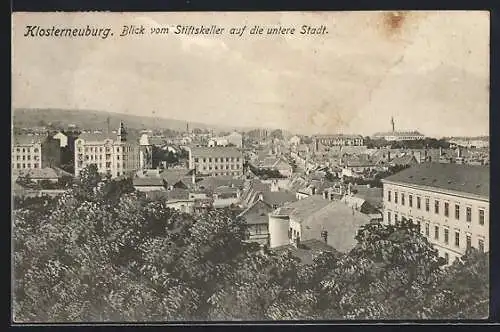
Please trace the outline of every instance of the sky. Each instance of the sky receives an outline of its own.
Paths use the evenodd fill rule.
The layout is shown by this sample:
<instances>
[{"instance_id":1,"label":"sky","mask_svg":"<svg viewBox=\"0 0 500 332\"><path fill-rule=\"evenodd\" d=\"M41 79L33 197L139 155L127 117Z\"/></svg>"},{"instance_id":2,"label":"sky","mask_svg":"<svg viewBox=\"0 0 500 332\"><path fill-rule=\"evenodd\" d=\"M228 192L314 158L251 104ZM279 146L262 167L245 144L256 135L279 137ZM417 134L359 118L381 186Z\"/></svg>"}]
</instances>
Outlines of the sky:
<instances>
[{"instance_id":1,"label":"sky","mask_svg":"<svg viewBox=\"0 0 500 332\"><path fill-rule=\"evenodd\" d=\"M489 12L444 12L297 12L251 13L14 13L12 28L12 108L48 108L94 110L208 123L218 125L281 128L295 133L310 134L334 134L339 133L368 135L391 129L390 118L394 117L396 130L417 130L432 137L489 135ZM39 25L43 27L110 27L115 35L106 39L88 38L25 37L26 25ZM150 27L173 27L178 24L189 25L217 25L226 29L248 26L242 37L226 34L217 36L149 35ZM248 35L248 30L254 26L276 27L326 26L328 35ZM144 26L148 34L119 37L124 25Z\"/></svg>"}]
</instances>

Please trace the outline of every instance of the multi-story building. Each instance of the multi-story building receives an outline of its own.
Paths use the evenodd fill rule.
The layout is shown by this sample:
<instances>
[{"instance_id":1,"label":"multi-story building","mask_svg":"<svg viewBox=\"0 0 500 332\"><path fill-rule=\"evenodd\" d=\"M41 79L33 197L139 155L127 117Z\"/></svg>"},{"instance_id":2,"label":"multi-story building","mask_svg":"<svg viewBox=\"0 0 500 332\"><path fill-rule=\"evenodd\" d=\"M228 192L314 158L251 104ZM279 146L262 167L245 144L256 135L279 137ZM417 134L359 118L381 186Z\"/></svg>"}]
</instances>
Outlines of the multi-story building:
<instances>
[{"instance_id":1,"label":"multi-story building","mask_svg":"<svg viewBox=\"0 0 500 332\"><path fill-rule=\"evenodd\" d=\"M56 167L60 166L61 156L60 145L60 141L50 136L40 135L16 135L13 137L12 152L12 169L14 170L36 168Z\"/></svg>"},{"instance_id":2,"label":"multi-story building","mask_svg":"<svg viewBox=\"0 0 500 332\"><path fill-rule=\"evenodd\" d=\"M100 133L85 133L80 135L75 141L75 176L79 176L82 169L91 164L95 164L99 172L105 174L111 174L112 178L135 171L140 168L139 161L139 143L135 140L129 140L122 122L120 126L116 134L109 135Z\"/></svg>"},{"instance_id":3,"label":"multi-story building","mask_svg":"<svg viewBox=\"0 0 500 332\"><path fill-rule=\"evenodd\" d=\"M424 135L417 131L394 131L392 132L387 132L377 133L373 135L374 140L375 139L384 139L387 141L407 141L422 140L426 137Z\"/></svg>"},{"instance_id":4,"label":"multi-story building","mask_svg":"<svg viewBox=\"0 0 500 332\"><path fill-rule=\"evenodd\" d=\"M243 156L242 151L234 147L191 147L189 150L189 168L196 170L196 174L214 176L241 176L243 173Z\"/></svg>"},{"instance_id":5,"label":"multi-story building","mask_svg":"<svg viewBox=\"0 0 500 332\"><path fill-rule=\"evenodd\" d=\"M474 247L484 252L489 252L489 167L453 164L430 163L417 165L402 171L382 180L384 195L384 215L383 219L386 224L393 224L403 218L410 220L419 225L421 233L431 242L438 251L440 256L444 258L450 263L465 253L468 247Z\"/></svg>"}]
</instances>

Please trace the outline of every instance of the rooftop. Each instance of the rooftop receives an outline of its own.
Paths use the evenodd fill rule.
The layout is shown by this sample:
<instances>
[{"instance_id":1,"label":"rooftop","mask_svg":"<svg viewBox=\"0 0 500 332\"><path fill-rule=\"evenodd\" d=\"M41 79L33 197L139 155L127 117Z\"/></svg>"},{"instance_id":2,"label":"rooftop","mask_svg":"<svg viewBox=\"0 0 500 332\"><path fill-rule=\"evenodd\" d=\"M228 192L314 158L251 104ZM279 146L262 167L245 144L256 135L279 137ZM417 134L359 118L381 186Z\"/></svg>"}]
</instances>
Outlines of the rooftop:
<instances>
[{"instance_id":1,"label":"rooftop","mask_svg":"<svg viewBox=\"0 0 500 332\"><path fill-rule=\"evenodd\" d=\"M331 246L327 244L322 241L316 239L312 239L301 242L301 245L297 249L294 245L290 244L270 249L271 251L276 253L280 253L286 250L290 250L296 257L300 259L302 264L312 264L315 256L322 252L330 252L334 253L339 254L337 250Z\"/></svg>"},{"instance_id":2,"label":"rooftop","mask_svg":"<svg viewBox=\"0 0 500 332\"><path fill-rule=\"evenodd\" d=\"M386 178L382 182L387 181L422 186L438 188L481 196L489 199L490 191L490 170L489 166L482 166L454 164L428 163L414 166Z\"/></svg>"},{"instance_id":3,"label":"rooftop","mask_svg":"<svg viewBox=\"0 0 500 332\"><path fill-rule=\"evenodd\" d=\"M385 132L379 132L374 134L373 136L406 136L410 135L421 136L425 136L419 132L415 130L412 131L403 131Z\"/></svg>"},{"instance_id":4,"label":"rooftop","mask_svg":"<svg viewBox=\"0 0 500 332\"><path fill-rule=\"evenodd\" d=\"M234 147L190 147L192 156L199 157L242 157L242 152L238 149Z\"/></svg>"}]
</instances>

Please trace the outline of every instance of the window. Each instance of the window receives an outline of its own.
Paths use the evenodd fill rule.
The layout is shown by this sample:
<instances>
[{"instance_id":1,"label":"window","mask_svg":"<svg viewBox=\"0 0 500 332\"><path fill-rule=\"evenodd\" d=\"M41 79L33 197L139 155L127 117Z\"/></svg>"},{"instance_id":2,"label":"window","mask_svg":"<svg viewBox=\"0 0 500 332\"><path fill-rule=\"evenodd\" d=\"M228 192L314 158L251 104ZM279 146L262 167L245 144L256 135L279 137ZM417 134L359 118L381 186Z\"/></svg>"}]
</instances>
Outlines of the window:
<instances>
[{"instance_id":1,"label":"window","mask_svg":"<svg viewBox=\"0 0 500 332\"><path fill-rule=\"evenodd\" d=\"M419 197L417 197L417 209L420 209L421 207L421 198Z\"/></svg>"},{"instance_id":2,"label":"window","mask_svg":"<svg viewBox=\"0 0 500 332\"><path fill-rule=\"evenodd\" d=\"M444 257L446 264L449 264L449 255L450 254L446 253L445 252Z\"/></svg>"},{"instance_id":3,"label":"window","mask_svg":"<svg viewBox=\"0 0 500 332\"><path fill-rule=\"evenodd\" d=\"M212 162L212 158L211 157L207 159L209 159L209 162Z\"/></svg>"},{"instance_id":4,"label":"window","mask_svg":"<svg viewBox=\"0 0 500 332\"><path fill-rule=\"evenodd\" d=\"M118 154L117 156L117 160L120 160L120 156Z\"/></svg>"},{"instance_id":5,"label":"window","mask_svg":"<svg viewBox=\"0 0 500 332\"><path fill-rule=\"evenodd\" d=\"M471 235L467 234L466 237L466 247L468 251L470 249L472 245L471 244Z\"/></svg>"},{"instance_id":6,"label":"window","mask_svg":"<svg viewBox=\"0 0 500 332\"><path fill-rule=\"evenodd\" d=\"M198 158L194 158L194 161L197 162L200 160Z\"/></svg>"},{"instance_id":7,"label":"window","mask_svg":"<svg viewBox=\"0 0 500 332\"><path fill-rule=\"evenodd\" d=\"M391 212L387 212L387 219L389 225L391 222Z\"/></svg>"},{"instance_id":8,"label":"window","mask_svg":"<svg viewBox=\"0 0 500 332\"><path fill-rule=\"evenodd\" d=\"M458 247L460 246L460 235L459 231L455 231L455 246Z\"/></svg>"},{"instance_id":9,"label":"window","mask_svg":"<svg viewBox=\"0 0 500 332\"><path fill-rule=\"evenodd\" d=\"M19 154L21 150L20 149L20 148L17 148L16 150Z\"/></svg>"},{"instance_id":10,"label":"window","mask_svg":"<svg viewBox=\"0 0 500 332\"><path fill-rule=\"evenodd\" d=\"M111 166L111 162L106 162L106 168L110 168Z\"/></svg>"},{"instance_id":11,"label":"window","mask_svg":"<svg viewBox=\"0 0 500 332\"><path fill-rule=\"evenodd\" d=\"M460 206L457 204L455 204L455 219L458 220L460 219Z\"/></svg>"},{"instance_id":12,"label":"window","mask_svg":"<svg viewBox=\"0 0 500 332\"><path fill-rule=\"evenodd\" d=\"M450 203L446 202L444 204L444 213L445 217L448 217L449 215L449 204Z\"/></svg>"},{"instance_id":13,"label":"window","mask_svg":"<svg viewBox=\"0 0 500 332\"><path fill-rule=\"evenodd\" d=\"M449 230L445 228L444 231L444 243L447 244L449 243Z\"/></svg>"},{"instance_id":14,"label":"window","mask_svg":"<svg viewBox=\"0 0 500 332\"><path fill-rule=\"evenodd\" d=\"M483 239L479 239L478 242L478 248L480 252L484 252L484 241Z\"/></svg>"},{"instance_id":15,"label":"window","mask_svg":"<svg viewBox=\"0 0 500 332\"><path fill-rule=\"evenodd\" d=\"M483 209L479 209L479 223L480 225L484 225L485 215L485 211Z\"/></svg>"},{"instance_id":16,"label":"window","mask_svg":"<svg viewBox=\"0 0 500 332\"><path fill-rule=\"evenodd\" d=\"M425 231L425 235L428 236L429 236L430 231L429 230L429 223L426 223Z\"/></svg>"},{"instance_id":17,"label":"window","mask_svg":"<svg viewBox=\"0 0 500 332\"><path fill-rule=\"evenodd\" d=\"M467 222L471 222L471 213L472 215L471 209L470 207L466 207L466 220Z\"/></svg>"},{"instance_id":18,"label":"window","mask_svg":"<svg viewBox=\"0 0 500 332\"><path fill-rule=\"evenodd\" d=\"M409 206L412 207L413 207L413 196L411 195L409 195Z\"/></svg>"},{"instance_id":19,"label":"window","mask_svg":"<svg viewBox=\"0 0 500 332\"><path fill-rule=\"evenodd\" d=\"M240 160L239 156L237 159L237 162L241 161Z\"/></svg>"},{"instance_id":20,"label":"window","mask_svg":"<svg viewBox=\"0 0 500 332\"><path fill-rule=\"evenodd\" d=\"M437 200L435 200L435 207L434 211L435 209L435 214L439 214L439 201Z\"/></svg>"},{"instance_id":21,"label":"window","mask_svg":"<svg viewBox=\"0 0 500 332\"><path fill-rule=\"evenodd\" d=\"M37 153L39 152L38 148L34 148L34 152Z\"/></svg>"},{"instance_id":22,"label":"window","mask_svg":"<svg viewBox=\"0 0 500 332\"><path fill-rule=\"evenodd\" d=\"M36 162L34 165L34 168L38 168L38 164Z\"/></svg>"},{"instance_id":23,"label":"window","mask_svg":"<svg viewBox=\"0 0 500 332\"><path fill-rule=\"evenodd\" d=\"M426 198L425 201L425 205L426 205L425 209L428 213L430 209L430 203L429 198Z\"/></svg>"},{"instance_id":24,"label":"window","mask_svg":"<svg viewBox=\"0 0 500 332\"><path fill-rule=\"evenodd\" d=\"M218 162L218 158L215 158L214 161L217 162Z\"/></svg>"},{"instance_id":25,"label":"window","mask_svg":"<svg viewBox=\"0 0 500 332\"><path fill-rule=\"evenodd\" d=\"M401 205L403 205L404 207L405 203L405 195L403 192L401 195Z\"/></svg>"},{"instance_id":26,"label":"window","mask_svg":"<svg viewBox=\"0 0 500 332\"><path fill-rule=\"evenodd\" d=\"M434 236L435 240L439 240L439 227L437 226L435 226L435 232Z\"/></svg>"},{"instance_id":27,"label":"window","mask_svg":"<svg viewBox=\"0 0 500 332\"><path fill-rule=\"evenodd\" d=\"M23 161L26 160L26 156L23 155L22 158Z\"/></svg>"},{"instance_id":28,"label":"window","mask_svg":"<svg viewBox=\"0 0 500 332\"><path fill-rule=\"evenodd\" d=\"M20 156L18 154L16 157L16 160L20 160Z\"/></svg>"},{"instance_id":29,"label":"window","mask_svg":"<svg viewBox=\"0 0 500 332\"><path fill-rule=\"evenodd\" d=\"M387 201L390 202L391 202L391 193L390 189L387 193Z\"/></svg>"},{"instance_id":30,"label":"window","mask_svg":"<svg viewBox=\"0 0 500 332\"><path fill-rule=\"evenodd\" d=\"M19 163L17 163L17 168L20 169L21 168L21 164Z\"/></svg>"},{"instance_id":31,"label":"window","mask_svg":"<svg viewBox=\"0 0 500 332\"><path fill-rule=\"evenodd\" d=\"M394 203L397 204L398 204L398 194L396 191L394 194Z\"/></svg>"},{"instance_id":32,"label":"window","mask_svg":"<svg viewBox=\"0 0 500 332\"><path fill-rule=\"evenodd\" d=\"M26 166L23 162L22 167L23 169L27 167Z\"/></svg>"},{"instance_id":33,"label":"window","mask_svg":"<svg viewBox=\"0 0 500 332\"><path fill-rule=\"evenodd\" d=\"M22 151L24 154L26 152L25 148L23 148Z\"/></svg>"},{"instance_id":34,"label":"window","mask_svg":"<svg viewBox=\"0 0 500 332\"><path fill-rule=\"evenodd\" d=\"M397 223L398 219L398 215L396 212L394 215L394 222Z\"/></svg>"}]
</instances>

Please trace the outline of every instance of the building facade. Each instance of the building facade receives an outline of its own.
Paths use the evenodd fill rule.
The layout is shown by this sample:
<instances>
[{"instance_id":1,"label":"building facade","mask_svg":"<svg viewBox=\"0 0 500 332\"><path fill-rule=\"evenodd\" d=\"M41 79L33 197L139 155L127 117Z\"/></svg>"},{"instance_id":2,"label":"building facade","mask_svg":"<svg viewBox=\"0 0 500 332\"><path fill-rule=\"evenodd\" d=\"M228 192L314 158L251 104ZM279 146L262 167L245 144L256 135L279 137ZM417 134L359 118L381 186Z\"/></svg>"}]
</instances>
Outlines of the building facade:
<instances>
[{"instance_id":1,"label":"building facade","mask_svg":"<svg viewBox=\"0 0 500 332\"><path fill-rule=\"evenodd\" d=\"M489 167L451 164L427 164L415 166L382 180L384 196L384 208L383 219L385 224L393 224L403 218L412 221L420 226L420 231L434 246L442 257L450 264L458 257L462 256L470 246L485 252L489 252Z\"/></svg>"},{"instance_id":2,"label":"building facade","mask_svg":"<svg viewBox=\"0 0 500 332\"><path fill-rule=\"evenodd\" d=\"M140 166L139 151L139 144L134 140L128 140L127 134L122 122L116 135L90 134L82 134L75 141L75 176L79 176L80 172L88 165L93 164L97 166L99 172L103 174L109 174L113 177L117 177L137 170Z\"/></svg>"},{"instance_id":3,"label":"building facade","mask_svg":"<svg viewBox=\"0 0 500 332\"><path fill-rule=\"evenodd\" d=\"M196 171L196 174L212 176L239 176L243 175L243 154L239 149L232 147L191 147L189 150L189 168Z\"/></svg>"},{"instance_id":4,"label":"building facade","mask_svg":"<svg viewBox=\"0 0 500 332\"><path fill-rule=\"evenodd\" d=\"M38 135L17 135L13 137L12 152L12 170L31 169L39 169L49 167L59 167L61 160L60 141L50 136Z\"/></svg>"},{"instance_id":5,"label":"building facade","mask_svg":"<svg viewBox=\"0 0 500 332\"><path fill-rule=\"evenodd\" d=\"M425 136L417 131L392 131L394 132L378 133L374 134L373 137L375 139L384 139L387 141L405 141L422 140L426 137Z\"/></svg>"}]
</instances>

